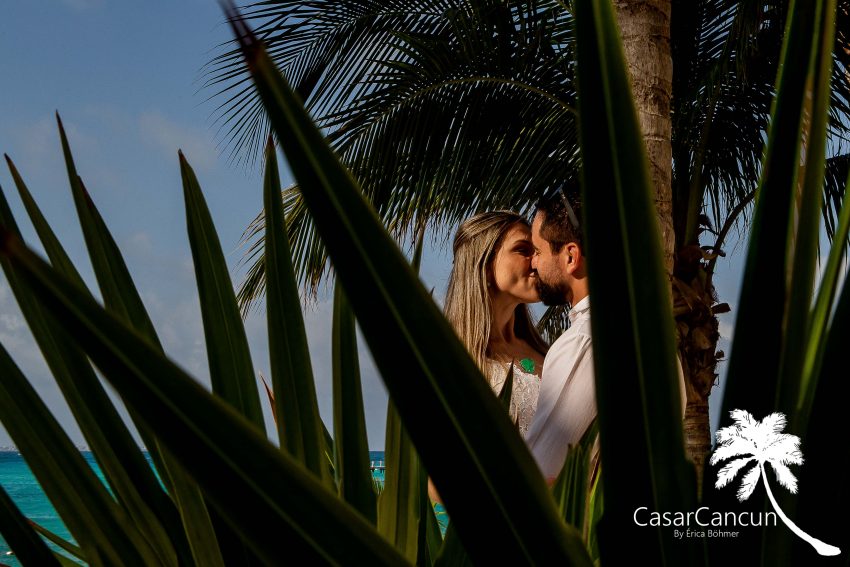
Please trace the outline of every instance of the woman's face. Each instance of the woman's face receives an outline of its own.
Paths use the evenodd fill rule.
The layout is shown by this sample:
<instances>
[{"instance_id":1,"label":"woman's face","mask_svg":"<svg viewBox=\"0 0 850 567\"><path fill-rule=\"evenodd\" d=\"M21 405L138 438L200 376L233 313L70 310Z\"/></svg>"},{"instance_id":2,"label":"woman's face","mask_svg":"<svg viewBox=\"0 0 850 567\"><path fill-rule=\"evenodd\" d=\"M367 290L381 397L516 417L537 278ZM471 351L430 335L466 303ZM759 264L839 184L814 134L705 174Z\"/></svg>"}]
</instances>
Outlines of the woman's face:
<instances>
[{"instance_id":1,"label":"woman's face","mask_svg":"<svg viewBox=\"0 0 850 567\"><path fill-rule=\"evenodd\" d=\"M505 234L492 262L493 285L490 290L492 296L504 295L521 303L533 303L540 301L536 283L536 274L531 267L531 260L534 254L534 248L531 242L531 230L523 223L515 223Z\"/></svg>"}]
</instances>

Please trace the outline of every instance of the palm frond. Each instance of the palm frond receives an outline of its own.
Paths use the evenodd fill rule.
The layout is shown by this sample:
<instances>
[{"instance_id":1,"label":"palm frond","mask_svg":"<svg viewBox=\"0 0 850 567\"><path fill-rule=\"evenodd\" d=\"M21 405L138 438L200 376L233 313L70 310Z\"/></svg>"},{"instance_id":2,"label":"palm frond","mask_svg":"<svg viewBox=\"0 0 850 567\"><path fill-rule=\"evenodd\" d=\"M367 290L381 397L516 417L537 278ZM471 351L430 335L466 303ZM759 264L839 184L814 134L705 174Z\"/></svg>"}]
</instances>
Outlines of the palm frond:
<instances>
[{"instance_id":1,"label":"palm frond","mask_svg":"<svg viewBox=\"0 0 850 567\"><path fill-rule=\"evenodd\" d=\"M786 416L780 412L773 412L761 420L758 427L765 436L772 434L782 434L787 424Z\"/></svg>"},{"instance_id":2,"label":"palm frond","mask_svg":"<svg viewBox=\"0 0 850 567\"><path fill-rule=\"evenodd\" d=\"M730 462L720 469L715 487L720 488L730 483L746 465L755 460L755 457L743 457Z\"/></svg>"},{"instance_id":3,"label":"palm frond","mask_svg":"<svg viewBox=\"0 0 850 567\"><path fill-rule=\"evenodd\" d=\"M243 18L254 22L257 34L266 44L269 53L317 118L345 101L362 95L367 88L361 80L374 66L373 55L386 51L386 46L394 31L435 32L444 24L442 14L450 5L439 0L419 0L413 5L400 1L379 2L371 0L329 0L314 2L295 2L283 0L255 3L244 9ZM269 130L268 122L233 41L220 46L223 51L206 66L204 88L217 89L213 97L223 101L215 111L215 122L232 159L251 165L259 155Z\"/></svg>"},{"instance_id":4,"label":"palm frond","mask_svg":"<svg viewBox=\"0 0 850 567\"><path fill-rule=\"evenodd\" d=\"M746 473L742 480L742 483L737 492L737 497L739 501L745 501L753 492L758 483L760 476L760 466L756 466Z\"/></svg>"},{"instance_id":5,"label":"palm frond","mask_svg":"<svg viewBox=\"0 0 850 567\"><path fill-rule=\"evenodd\" d=\"M760 453L762 458L767 459L785 464L794 464L799 465L803 463L803 457L800 448L800 439L793 435L784 434L770 439L770 444Z\"/></svg>"},{"instance_id":6,"label":"palm frond","mask_svg":"<svg viewBox=\"0 0 850 567\"><path fill-rule=\"evenodd\" d=\"M744 455L754 455L758 452L756 445L751 441L742 437L738 437L717 447L710 459L710 464L714 465L727 459Z\"/></svg>"},{"instance_id":7,"label":"palm frond","mask_svg":"<svg viewBox=\"0 0 850 567\"><path fill-rule=\"evenodd\" d=\"M824 203L823 212L825 229L830 240L834 238L838 223L839 214L845 193L848 176L850 172L850 152L827 159L825 169Z\"/></svg>"},{"instance_id":8,"label":"palm frond","mask_svg":"<svg viewBox=\"0 0 850 567\"><path fill-rule=\"evenodd\" d=\"M673 111L674 199L678 210L677 237L683 240L687 214L695 214L699 211L686 211L691 192L698 191L703 195L699 200L716 225L723 225L724 218L757 184L765 132L767 127L786 11L774 2L743 2L732 0L703 0L695 2L677 2L674 9L671 36L674 66Z\"/></svg>"},{"instance_id":9,"label":"palm frond","mask_svg":"<svg viewBox=\"0 0 850 567\"><path fill-rule=\"evenodd\" d=\"M730 415L738 427L740 427L743 431L756 429L759 423L747 410L735 409L730 412Z\"/></svg>"},{"instance_id":10,"label":"palm frond","mask_svg":"<svg viewBox=\"0 0 850 567\"><path fill-rule=\"evenodd\" d=\"M548 307L536 325L537 330L548 344L552 344L569 326L569 321L568 316L569 310L566 305L557 305Z\"/></svg>"},{"instance_id":11,"label":"palm frond","mask_svg":"<svg viewBox=\"0 0 850 567\"><path fill-rule=\"evenodd\" d=\"M534 3L530 11L519 10L515 4L483 3L483 11L466 7L445 13L445 26L437 31L394 30L385 42L385 50L376 52L361 90L340 105L323 106L318 120L328 133L328 138L392 233L400 240L414 225L431 224L437 236L447 236L445 228L478 211L503 207L526 211L542 191L576 174L578 158L570 45L573 19L554 2ZM329 269L328 259L299 197L294 195L285 209L297 269L304 289L314 293ZM263 280L261 243L254 243L248 253L253 263L240 293L242 305L262 295ZM250 230L260 230L259 217Z\"/></svg>"},{"instance_id":12,"label":"palm frond","mask_svg":"<svg viewBox=\"0 0 850 567\"><path fill-rule=\"evenodd\" d=\"M573 107L575 98L574 20L567 3L551 0L520 2L429 0L398 2L321 0L315 2L271 1L252 5L247 12L275 60L300 95L393 234L400 239L420 218L434 229L436 239L448 237L447 228L475 212L496 208L526 209L539 192L574 175L579 165ZM673 102L674 218L678 246L683 244L690 217L703 214L716 226L747 224L751 205L749 201L758 181L789 0L676 0L671 32L674 66ZM227 44L207 68L207 89L218 89L216 119L231 155L248 164L257 155L269 130L235 51ZM330 271L326 253L298 196L285 209L300 285L313 296ZM850 139L850 80L850 40L841 22L850 27L849 0L839 0L830 128L833 149ZM249 248L249 270L239 294L243 310L263 295L262 243ZM844 188L839 169L828 170L823 212L830 238ZM696 190L699 209L687 206Z\"/></svg>"},{"instance_id":13,"label":"palm frond","mask_svg":"<svg viewBox=\"0 0 850 567\"><path fill-rule=\"evenodd\" d=\"M682 244L688 214L705 213L716 226L722 226L731 215L745 223L751 206L737 212L736 207L757 185L761 170L761 157L767 130L789 1L763 0L748 2L737 0L704 0L692 2L682 0L674 3L671 36L674 66L673 107L674 204L677 238ZM850 82L846 79L850 64L850 37L845 30L850 28L850 1L839 0L838 21L833 70L829 130L832 148L850 140ZM831 183L828 174L823 212L831 239L833 232L828 219L837 217L836 196L843 196L845 176L839 183ZM699 191L701 210L687 212L691 191Z\"/></svg>"},{"instance_id":14,"label":"palm frond","mask_svg":"<svg viewBox=\"0 0 850 567\"><path fill-rule=\"evenodd\" d=\"M768 461L776 474L777 479L782 486L789 490L792 494L796 494L797 490L797 480L796 478L787 466L779 462L773 461Z\"/></svg>"}]
</instances>

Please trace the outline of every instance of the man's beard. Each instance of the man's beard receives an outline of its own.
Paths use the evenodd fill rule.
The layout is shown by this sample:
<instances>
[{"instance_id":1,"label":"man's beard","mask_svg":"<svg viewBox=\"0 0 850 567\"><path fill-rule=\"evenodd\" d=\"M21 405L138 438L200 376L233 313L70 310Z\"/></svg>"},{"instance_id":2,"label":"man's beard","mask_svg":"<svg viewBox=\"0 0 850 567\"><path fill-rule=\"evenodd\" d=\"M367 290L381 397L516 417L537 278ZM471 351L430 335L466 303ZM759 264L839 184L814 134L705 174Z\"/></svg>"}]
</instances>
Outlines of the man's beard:
<instances>
[{"instance_id":1,"label":"man's beard","mask_svg":"<svg viewBox=\"0 0 850 567\"><path fill-rule=\"evenodd\" d=\"M536 283L536 287L541 300L545 306L563 305L568 303L566 285L553 285L545 283L538 275Z\"/></svg>"}]
</instances>

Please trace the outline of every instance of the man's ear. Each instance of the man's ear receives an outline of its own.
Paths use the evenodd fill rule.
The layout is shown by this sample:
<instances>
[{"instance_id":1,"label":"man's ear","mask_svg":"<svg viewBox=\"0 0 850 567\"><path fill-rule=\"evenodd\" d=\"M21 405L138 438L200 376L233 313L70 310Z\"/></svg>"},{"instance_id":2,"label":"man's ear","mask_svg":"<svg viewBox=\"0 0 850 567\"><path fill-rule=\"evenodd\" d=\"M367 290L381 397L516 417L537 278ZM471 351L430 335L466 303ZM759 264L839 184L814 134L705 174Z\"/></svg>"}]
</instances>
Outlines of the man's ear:
<instances>
[{"instance_id":1,"label":"man's ear","mask_svg":"<svg viewBox=\"0 0 850 567\"><path fill-rule=\"evenodd\" d=\"M565 245L565 262L568 273L571 273L582 265L583 258L581 249L576 242L570 242Z\"/></svg>"}]
</instances>

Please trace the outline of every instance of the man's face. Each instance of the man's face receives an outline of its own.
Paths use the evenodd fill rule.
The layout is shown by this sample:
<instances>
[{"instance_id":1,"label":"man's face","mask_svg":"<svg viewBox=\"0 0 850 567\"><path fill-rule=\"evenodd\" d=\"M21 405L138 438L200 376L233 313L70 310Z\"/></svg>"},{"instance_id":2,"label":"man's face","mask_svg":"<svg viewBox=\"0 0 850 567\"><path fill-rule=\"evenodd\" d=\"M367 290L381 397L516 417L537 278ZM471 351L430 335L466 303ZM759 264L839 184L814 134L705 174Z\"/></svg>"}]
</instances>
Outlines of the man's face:
<instances>
[{"instance_id":1,"label":"man's face","mask_svg":"<svg viewBox=\"0 0 850 567\"><path fill-rule=\"evenodd\" d=\"M541 229L543 222L543 215L539 212L534 218L531 229L532 244L535 248L535 254L532 260L531 266L537 273L537 287L542 302L547 306L556 305L568 304L569 294L568 276L564 268L564 257L566 253L566 246L558 254L552 252L551 244L541 236Z\"/></svg>"}]
</instances>

